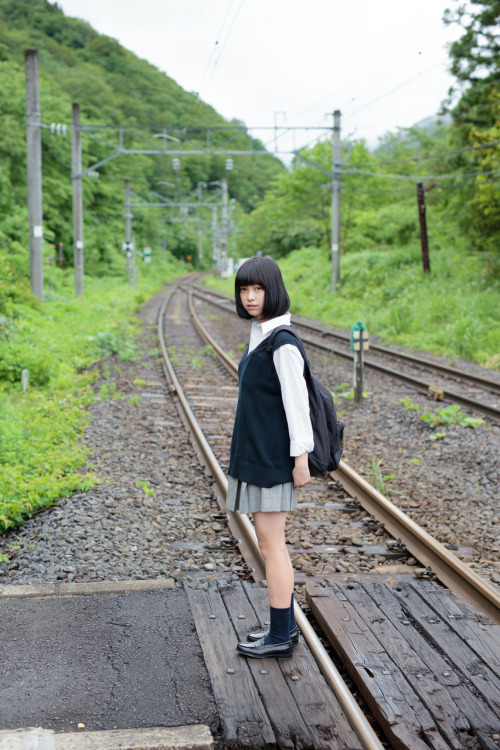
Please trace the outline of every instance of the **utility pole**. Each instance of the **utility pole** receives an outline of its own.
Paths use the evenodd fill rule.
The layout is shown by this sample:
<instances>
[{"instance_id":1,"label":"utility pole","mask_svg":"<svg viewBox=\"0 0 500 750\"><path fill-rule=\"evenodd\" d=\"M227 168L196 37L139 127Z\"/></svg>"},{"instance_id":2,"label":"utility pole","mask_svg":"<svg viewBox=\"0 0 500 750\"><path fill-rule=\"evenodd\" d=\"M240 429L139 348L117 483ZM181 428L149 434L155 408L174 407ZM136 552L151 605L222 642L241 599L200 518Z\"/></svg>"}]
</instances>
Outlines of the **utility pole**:
<instances>
[{"instance_id":1,"label":"utility pole","mask_svg":"<svg viewBox=\"0 0 500 750\"><path fill-rule=\"evenodd\" d=\"M227 245L228 223L228 186L227 179L225 178L221 179L222 192L222 227L220 248L221 260L221 268L218 269L222 273L226 270L227 256Z\"/></svg>"},{"instance_id":2,"label":"utility pole","mask_svg":"<svg viewBox=\"0 0 500 750\"><path fill-rule=\"evenodd\" d=\"M30 48L25 50L26 98L26 112L27 172L30 261L30 279L32 292L43 302L43 220L42 197L42 168L41 145L40 110L38 64L38 52L36 48Z\"/></svg>"},{"instance_id":3,"label":"utility pole","mask_svg":"<svg viewBox=\"0 0 500 750\"><path fill-rule=\"evenodd\" d=\"M80 123L80 109L78 103L72 103L72 170L73 192L73 231L75 296L82 295L84 290L84 255L83 232L83 216L82 171L82 153Z\"/></svg>"},{"instance_id":4,"label":"utility pole","mask_svg":"<svg viewBox=\"0 0 500 750\"><path fill-rule=\"evenodd\" d=\"M426 221L426 211L424 187L422 182L417 182L417 198L419 215L421 250L423 269L424 273L430 273L430 265L428 243Z\"/></svg>"},{"instance_id":5,"label":"utility pole","mask_svg":"<svg viewBox=\"0 0 500 750\"><path fill-rule=\"evenodd\" d=\"M201 223L202 220L200 215L199 220L200 222L198 230L198 259L200 264L202 263L203 259L203 231Z\"/></svg>"},{"instance_id":6,"label":"utility pole","mask_svg":"<svg viewBox=\"0 0 500 750\"><path fill-rule=\"evenodd\" d=\"M339 110L335 110L333 114L334 123L333 128L332 151L332 205L331 228L331 247L332 269L332 292L337 292L340 279L340 222L341 200L341 153L340 122L341 114Z\"/></svg>"},{"instance_id":7,"label":"utility pole","mask_svg":"<svg viewBox=\"0 0 500 750\"><path fill-rule=\"evenodd\" d=\"M212 208L212 241L213 245L212 256L212 261L215 266L216 270L219 270L219 253L218 232L217 211L217 207L215 204Z\"/></svg>"},{"instance_id":8,"label":"utility pole","mask_svg":"<svg viewBox=\"0 0 500 750\"><path fill-rule=\"evenodd\" d=\"M130 180L125 180L125 241L124 248L126 252L127 264L127 274L129 283L132 283L132 244L131 221L133 217L130 204Z\"/></svg>"}]
</instances>

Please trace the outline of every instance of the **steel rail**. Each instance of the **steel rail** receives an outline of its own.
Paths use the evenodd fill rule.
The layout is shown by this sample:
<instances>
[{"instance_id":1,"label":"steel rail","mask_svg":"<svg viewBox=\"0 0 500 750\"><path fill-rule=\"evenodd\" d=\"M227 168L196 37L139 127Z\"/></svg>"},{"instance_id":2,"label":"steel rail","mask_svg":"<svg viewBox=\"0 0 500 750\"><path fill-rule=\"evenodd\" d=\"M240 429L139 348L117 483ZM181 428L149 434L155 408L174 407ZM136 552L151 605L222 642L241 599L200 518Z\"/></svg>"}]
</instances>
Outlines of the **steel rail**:
<instances>
[{"instance_id":1,"label":"steel rail","mask_svg":"<svg viewBox=\"0 0 500 750\"><path fill-rule=\"evenodd\" d=\"M370 343L370 350L376 352L402 360L407 361L418 366L423 366L443 373L481 386L494 392L500 393L500 382L495 381L480 375L469 373L459 369L444 364L421 358L402 352L385 347L379 344ZM350 335L333 331L305 320L299 316L295 316L297 324L318 334L324 336L326 335L340 340L350 344ZM198 286L195 290L195 293L202 298L204 294L213 294L223 300L229 301L233 300L230 296L212 289L209 291Z\"/></svg>"},{"instance_id":2,"label":"steel rail","mask_svg":"<svg viewBox=\"0 0 500 750\"><path fill-rule=\"evenodd\" d=\"M374 732L366 717L354 698L298 604L295 603L294 612L298 626L326 681L332 690L361 744L364 750L383 750L383 746ZM157 326L158 336L165 366L174 389L193 433L219 489L225 498L227 492L227 479L212 451L191 409L168 356L163 330L163 321L166 308L171 295L167 295L159 312ZM265 579L265 564L257 542L255 531L248 516L235 512L230 514L229 522L232 518L251 552L252 559L256 561L257 573Z\"/></svg>"},{"instance_id":3,"label":"steel rail","mask_svg":"<svg viewBox=\"0 0 500 750\"><path fill-rule=\"evenodd\" d=\"M446 388L435 387L418 378L397 371L377 363L365 356L363 361L365 366L381 373L410 384L420 391L426 394L439 392L442 399L448 399L453 402L472 409L496 420L500 420L500 409L494 406L488 406L468 397ZM305 336L300 336L304 343L345 359L352 360L352 353L325 343L316 341ZM194 294L208 303L234 313L221 303L210 299L201 292L194 290ZM319 330L317 331L323 335L337 336L337 334ZM311 325L303 323L297 320L297 325L313 329ZM486 380L486 387L490 387L493 381ZM433 367L433 363L425 362L425 366ZM463 379L467 376L458 371ZM399 353L390 353L399 357ZM418 359L414 358L416 362L422 364Z\"/></svg>"},{"instance_id":4,"label":"steel rail","mask_svg":"<svg viewBox=\"0 0 500 750\"><path fill-rule=\"evenodd\" d=\"M356 498L366 510L380 521L391 535L400 540L416 559L432 571L441 582L500 624L500 592L484 578L479 575L441 544L343 461L342 460L339 469L331 475L340 482L352 497ZM237 373L237 365L230 359L232 366ZM198 321L199 327L203 325Z\"/></svg>"}]
</instances>

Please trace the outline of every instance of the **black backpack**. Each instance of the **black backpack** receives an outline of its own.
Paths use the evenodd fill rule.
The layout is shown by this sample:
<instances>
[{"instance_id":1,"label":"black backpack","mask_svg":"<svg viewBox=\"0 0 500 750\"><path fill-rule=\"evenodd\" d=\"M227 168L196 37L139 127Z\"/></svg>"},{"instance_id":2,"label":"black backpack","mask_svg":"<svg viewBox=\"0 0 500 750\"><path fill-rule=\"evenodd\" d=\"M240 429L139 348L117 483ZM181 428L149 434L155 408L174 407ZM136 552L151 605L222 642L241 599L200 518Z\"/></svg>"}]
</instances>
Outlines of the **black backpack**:
<instances>
[{"instance_id":1,"label":"black backpack","mask_svg":"<svg viewBox=\"0 0 500 750\"><path fill-rule=\"evenodd\" d=\"M339 466L343 450L343 434L345 425L337 417L332 395L328 388L311 373L309 361L303 350L305 366L304 373L309 397L310 415L314 441L314 449L308 456L310 476L323 476L328 472L336 470ZM267 351L272 352L273 340L279 331L285 330L295 336L303 347L300 337L294 328L286 324L273 329L268 338Z\"/></svg>"}]
</instances>

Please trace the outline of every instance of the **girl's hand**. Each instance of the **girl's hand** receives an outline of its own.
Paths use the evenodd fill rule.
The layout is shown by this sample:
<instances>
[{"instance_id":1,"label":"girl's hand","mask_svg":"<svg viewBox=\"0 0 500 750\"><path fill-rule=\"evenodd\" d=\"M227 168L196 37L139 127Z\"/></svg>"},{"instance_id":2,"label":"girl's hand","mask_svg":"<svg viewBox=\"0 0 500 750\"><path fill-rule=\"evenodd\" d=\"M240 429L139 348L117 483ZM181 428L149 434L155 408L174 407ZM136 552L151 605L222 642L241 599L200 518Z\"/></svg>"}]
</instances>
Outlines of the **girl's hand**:
<instances>
[{"instance_id":1,"label":"girl's hand","mask_svg":"<svg viewBox=\"0 0 500 750\"><path fill-rule=\"evenodd\" d=\"M294 487L302 487L310 483L310 474L308 464L308 454L307 452L299 456L295 456L295 466L292 472Z\"/></svg>"}]
</instances>

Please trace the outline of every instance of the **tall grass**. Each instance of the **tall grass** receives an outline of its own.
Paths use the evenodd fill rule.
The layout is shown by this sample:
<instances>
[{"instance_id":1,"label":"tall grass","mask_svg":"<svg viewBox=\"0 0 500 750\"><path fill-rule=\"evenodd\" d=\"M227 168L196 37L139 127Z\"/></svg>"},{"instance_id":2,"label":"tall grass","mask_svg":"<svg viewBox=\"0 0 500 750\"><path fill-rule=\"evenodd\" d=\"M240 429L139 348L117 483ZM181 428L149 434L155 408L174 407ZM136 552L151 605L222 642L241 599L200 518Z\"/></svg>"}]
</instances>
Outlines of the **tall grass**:
<instances>
[{"instance_id":1,"label":"tall grass","mask_svg":"<svg viewBox=\"0 0 500 750\"><path fill-rule=\"evenodd\" d=\"M0 317L0 532L14 528L38 510L77 490L92 486L97 477L83 469L88 454L80 438L88 420L88 405L94 400L90 386L92 375L84 368L109 353L117 353L121 359L137 358L136 337L139 326L135 313L142 303L160 289L164 282L182 273L180 264L172 259L156 262L150 267L142 268L137 287L130 287L125 279L114 277L103 278L85 277L85 295L75 300L72 273L53 269L47 270L45 301L42 307L23 287L23 282L9 280L10 299L4 299ZM31 377L25 393L21 386L21 371L28 369Z\"/></svg>"}]
</instances>

